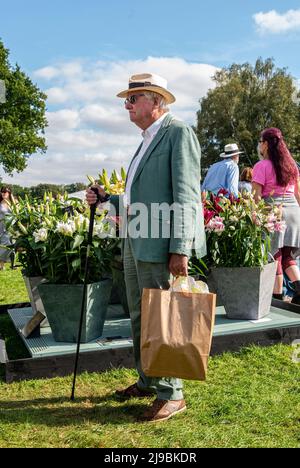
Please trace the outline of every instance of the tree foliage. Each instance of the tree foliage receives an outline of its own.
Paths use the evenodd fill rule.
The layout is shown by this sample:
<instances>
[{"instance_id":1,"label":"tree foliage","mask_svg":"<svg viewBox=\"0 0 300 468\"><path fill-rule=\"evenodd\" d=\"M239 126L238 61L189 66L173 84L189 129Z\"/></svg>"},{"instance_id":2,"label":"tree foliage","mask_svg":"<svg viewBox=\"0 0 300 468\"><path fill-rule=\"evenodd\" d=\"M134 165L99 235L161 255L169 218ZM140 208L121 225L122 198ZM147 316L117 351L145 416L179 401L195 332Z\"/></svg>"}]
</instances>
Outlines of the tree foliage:
<instances>
[{"instance_id":1,"label":"tree foliage","mask_svg":"<svg viewBox=\"0 0 300 468\"><path fill-rule=\"evenodd\" d=\"M60 193L61 195L65 192L70 193L81 191L86 189L86 185L82 183L73 183L71 184L64 184L60 185L52 184L38 184L37 186L31 187L30 188L30 194L32 197L40 199L43 198L44 194L50 192L55 196Z\"/></svg>"},{"instance_id":2,"label":"tree foliage","mask_svg":"<svg viewBox=\"0 0 300 468\"><path fill-rule=\"evenodd\" d=\"M197 114L197 125L195 129L202 147L203 155L203 167L206 168L218 159L219 153L223 151L225 144L235 142L240 146L245 153L246 158L242 158L244 165L251 165L257 162L257 144L260 132L267 127L276 127L280 128L294 156L300 155L300 109L299 102L300 94L291 75L284 69L276 68L273 59L263 61L260 57L256 62L254 67L248 63L240 65L235 63L228 68L217 71L213 78L216 85L200 102L200 109Z\"/></svg>"},{"instance_id":3,"label":"tree foliage","mask_svg":"<svg viewBox=\"0 0 300 468\"><path fill-rule=\"evenodd\" d=\"M32 154L38 152L43 153L46 149L44 134L44 130L47 125L45 114L45 105L46 95L39 90L37 86L33 84L29 77L22 71L18 65L11 67L8 60L9 52L0 40L0 79L4 82L6 90L5 102L0 104L0 165L2 165L5 172L11 174L14 169L20 172L26 167L26 160Z\"/></svg>"},{"instance_id":4,"label":"tree foliage","mask_svg":"<svg viewBox=\"0 0 300 468\"><path fill-rule=\"evenodd\" d=\"M80 182L75 183L58 185L54 184L40 184L36 186L27 187L23 187L18 185L14 185L9 183L1 182L0 187L9 187L12 191L13 195L19 198L24 198L26 194L30 198L42 199L45 193L53 192L52 193L54 197L58 194L62 194L66 192L70 194L75 192L82 191L86 189L87 185Z\"/></svg>"}]
</instances>

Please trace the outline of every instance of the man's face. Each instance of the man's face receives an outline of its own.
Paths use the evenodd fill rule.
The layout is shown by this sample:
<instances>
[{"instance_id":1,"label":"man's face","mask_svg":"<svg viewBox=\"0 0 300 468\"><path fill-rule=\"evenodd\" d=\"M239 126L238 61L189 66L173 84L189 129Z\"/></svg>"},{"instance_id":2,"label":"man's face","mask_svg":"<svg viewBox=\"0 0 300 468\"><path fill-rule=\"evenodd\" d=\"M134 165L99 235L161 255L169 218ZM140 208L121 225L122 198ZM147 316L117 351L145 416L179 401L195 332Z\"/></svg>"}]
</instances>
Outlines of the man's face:
<instances>
[{"instance_id":1,"label":"man's face","mask_svg":"<svg viewBox=\"0 0 300 468\"><path fill-rule=\"evenodd\" d=\"M127 99L125 102L125 107L129 113L130 120L138 126L143 129L147 128L149 122L152 118L152 114L154 107L154 103L150 100L145 97L142 93L133 93L135 92L129 94Z\"/></svg>"}]
</instances>

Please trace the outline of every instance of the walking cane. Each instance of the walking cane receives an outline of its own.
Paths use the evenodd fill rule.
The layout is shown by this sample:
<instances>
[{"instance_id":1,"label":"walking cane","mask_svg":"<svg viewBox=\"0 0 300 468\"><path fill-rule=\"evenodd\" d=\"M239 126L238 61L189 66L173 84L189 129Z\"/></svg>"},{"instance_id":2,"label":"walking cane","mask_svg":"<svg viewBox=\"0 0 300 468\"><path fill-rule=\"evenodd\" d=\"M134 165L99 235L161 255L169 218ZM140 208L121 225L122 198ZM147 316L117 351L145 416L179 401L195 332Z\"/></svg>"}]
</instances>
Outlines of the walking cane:
<instances>
[{"instance_id":1,"label":"walking cane","mask_svg":"<svg viewBox=\"0 0 300 468\"><path fill-rule=\"evenodd\" d=\"M94 222L96 207L99 201L101 202L102 198L99 193L97 189L92 187L91 190L93 190L97 197L95 204L91 205L90 210L90 216L88 236L88 242L86 255L84 275L84 280L82 300L80 320L78 334L76 355L75 362L74 371L72 392L71 397L71 401L74 401L75 397L75 389L77 373L79 357L81 336L82 332L82 328L85 309L86 296L88 276L89 260L90 249L92 244Z\"/></svg>"}]
</instances>

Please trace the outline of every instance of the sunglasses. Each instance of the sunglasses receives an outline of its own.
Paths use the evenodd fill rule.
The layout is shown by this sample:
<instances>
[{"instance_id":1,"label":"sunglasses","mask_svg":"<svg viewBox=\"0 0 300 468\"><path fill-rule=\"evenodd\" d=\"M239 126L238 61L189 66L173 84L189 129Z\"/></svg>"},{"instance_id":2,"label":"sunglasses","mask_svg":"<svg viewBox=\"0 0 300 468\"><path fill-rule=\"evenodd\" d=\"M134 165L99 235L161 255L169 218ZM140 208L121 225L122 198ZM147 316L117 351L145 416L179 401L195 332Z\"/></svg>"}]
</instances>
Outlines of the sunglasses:
<instances>
[{"instance_id":1,"label":"sunglasses","mask_svg":"<svg viewBox=\"0 0 300 468\"><path fill-rule=\"evenodd\" d=\"M143 96L145 95L143 94L134 94L136 95L132 95L127 98L126 98L124 103L125 105L127 104L131 104L131 105L136 103L138 99L138 97Z\"/></svg>"}]
</instances>

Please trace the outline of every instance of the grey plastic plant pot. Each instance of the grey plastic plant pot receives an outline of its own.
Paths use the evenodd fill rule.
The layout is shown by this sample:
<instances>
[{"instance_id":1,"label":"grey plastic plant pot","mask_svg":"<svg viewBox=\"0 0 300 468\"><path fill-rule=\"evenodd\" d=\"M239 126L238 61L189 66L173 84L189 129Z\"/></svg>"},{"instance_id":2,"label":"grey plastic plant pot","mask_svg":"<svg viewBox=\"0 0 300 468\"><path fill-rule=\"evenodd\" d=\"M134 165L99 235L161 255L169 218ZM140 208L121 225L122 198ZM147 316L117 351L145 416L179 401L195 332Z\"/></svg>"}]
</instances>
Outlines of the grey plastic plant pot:
<instances>
[{"instance_id":1,"label":"grey plastic plant pot","mask_svg":"<svg viewBox=\"0 0 300 468\"><path fill-rule=\"evenodd\" d=\"M83 285L41 283L38 288L51 329L55 341L60 342L77 342L82 300L83 289ZM87 285L86 304L81 337L81 343L86 343L98 338L102 335L104 323L106 318L108 304L111 292L112 282L110 278L103 281Z\"/></svg>"},{"instance_id":2,"label":"grey plastic plant pot","mask_svg":"<svg viewBox=\"0 0 300 468\"><path fill-rule=\"evenodd\" d=\"M275 278L276 274L277 262L273 262L261 267L247 267L225 268L212 268L212 276L216 286L217 292L223 305L225 308L227 317L231 319L248 320L258 320L269 314L272 298Z\"/></svg>"}]
</instances>

